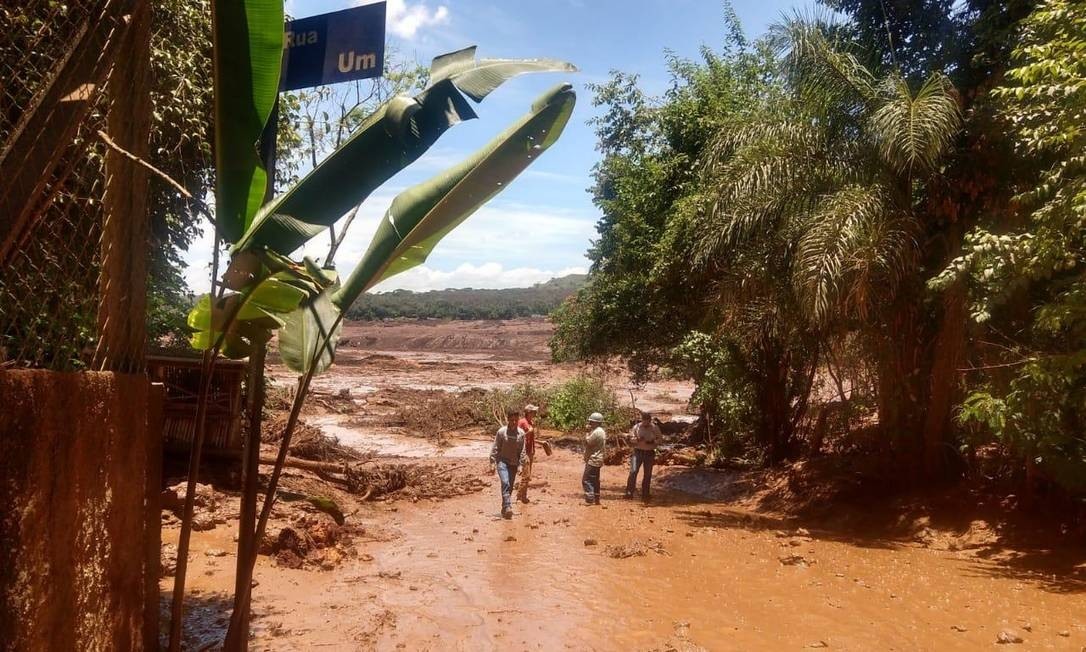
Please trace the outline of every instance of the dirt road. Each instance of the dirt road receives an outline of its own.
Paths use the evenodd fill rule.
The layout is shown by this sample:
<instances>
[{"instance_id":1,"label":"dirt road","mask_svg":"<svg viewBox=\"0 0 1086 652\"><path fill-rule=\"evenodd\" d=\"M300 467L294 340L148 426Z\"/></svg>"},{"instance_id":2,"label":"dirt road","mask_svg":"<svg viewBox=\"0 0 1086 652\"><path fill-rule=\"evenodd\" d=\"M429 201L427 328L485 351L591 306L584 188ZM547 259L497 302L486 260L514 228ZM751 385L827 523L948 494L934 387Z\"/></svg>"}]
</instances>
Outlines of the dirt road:
<instances>
[{"instance_id":1,"label":"dirt road","mask_svg":"<svg viewBox=\"0 0 1086 652\"><path fill-rule=\"evenodd\" d=\"M368 502L350 506L347 518L360 532L352 544L356 552L332 570L291 570L262 555L256 573L252 650L781 650L817 648L840 650L970 650L991 648L1002 635L1012 649L1081 650L1086 647L1086 558L1081 551L1018 550L994 546L983 523L966 531L932 534L947 545L864 533L864 529L777 517L735 496L735 473L659 467L655 501L648 505L621 499L625 468L603 468L604 505L586 508L580 498L581 463L576 453L562 450L538 462L532 504L517 506L513 520L501 520L496 480L486 472L487 443L478 435L463 434L438 451L430 442L369 426L354 433L333 414L322 423L359 446L402 456L441 455L485 477L490 485L480 492L442 500ZM416 351L408 355L361 349L324 383L354 388L415 380L424 385L436 380L515 382L526 360L468 352ZM227 617L233 582L233 523L194 534L189 575L191 591L188 639L193 648L218 640ZM669 387L647 393L675 403L683 388ZM568 373L536 359L541 375ZM176 530L167 529L163 540L176 539Z\"/></svg>"}]
</instances>

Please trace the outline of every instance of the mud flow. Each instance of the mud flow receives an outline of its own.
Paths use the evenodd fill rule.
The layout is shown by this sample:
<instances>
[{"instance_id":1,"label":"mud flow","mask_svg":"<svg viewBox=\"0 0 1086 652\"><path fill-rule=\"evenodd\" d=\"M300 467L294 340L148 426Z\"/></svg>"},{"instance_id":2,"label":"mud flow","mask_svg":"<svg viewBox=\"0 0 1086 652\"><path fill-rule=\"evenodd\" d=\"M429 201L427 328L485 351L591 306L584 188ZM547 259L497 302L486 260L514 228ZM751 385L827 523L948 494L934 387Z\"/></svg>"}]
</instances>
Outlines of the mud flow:
<instances>
[{"instance_id":1,"label":"mud flow","mask_svg":"<svg viewBox=\"0 0 1086 652\"><path fill-rule=\"evenodd\" d=\"M576 368L550 364L545 357L546 324L531 321L510 323L349 326L337 365L317 383L318 401L305 419L376 465L435 465L425 490L407 488L365 500L302 469L287 469L283 485L299 494L321 493L337 500L346 521L330 538L327 517L303 501L277 503L273 531L292 527L302 539L296 561L272 543L256 569L252 650L780 650L814 648L845 650L973 650L1005 645L1013 649L1079 650L1086 646L1086 554L1050 538L1031 544L1010 542L998 525L981 518L956 519L953 527L923 516L900 528L871 527L883 515L863 511L803 518L766 508L765 493L751 492L752 475L671 465L655 468L651 502L624 499L627 466L604 466L602 505L585 506L580 492L581 458L577 451L558 447L551 457L538 452L528 504L516 503L512 520L501 519L498 481L488 473L489 435L475 427L430 438L387 423L402 410L403 388L462 390L466 388L554 382L578 372ZM193 534L186 642L190 649L214 649L228 620L233 581L237 497L226 488L208 489L213 495L208 528ZM664 382L633 389L632 398L672 418L682 418L690 388L682 383ZM164 513L166 546L176 541L176 529ZM290 378L282 369L275 375L280 384Z\"/></svg>"}]
</instances>

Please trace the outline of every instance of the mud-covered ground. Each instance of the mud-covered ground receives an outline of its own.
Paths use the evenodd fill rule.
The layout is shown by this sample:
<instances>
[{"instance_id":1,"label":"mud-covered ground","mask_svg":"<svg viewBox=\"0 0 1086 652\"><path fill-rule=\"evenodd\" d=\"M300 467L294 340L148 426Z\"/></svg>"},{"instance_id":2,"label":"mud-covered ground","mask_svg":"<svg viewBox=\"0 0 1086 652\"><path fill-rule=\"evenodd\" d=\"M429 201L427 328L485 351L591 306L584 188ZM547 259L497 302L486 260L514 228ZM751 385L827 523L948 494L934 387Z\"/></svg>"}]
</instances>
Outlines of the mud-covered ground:
<instances>
[{"instance_id":1,"label":"mud-covered ground","mask_svg":"<svg viewBox=\"0 0 1086 652\"><path fill-rule=\"evenodd\" d=\"M546 362L546 323L516 322L349 325L336 367L319 381L306 420L361 451L375 468L423 468L414 487L365 500L302 469L288 469L283 479L289 500L278 503L267 551L256 567L252 650L730 650L827 648L845 650L975 650L1002 644L1014 649L1086 650L1086 551L1050 521L1036 525L1007 510L1007 499L958 493L895 502L864 492L825 505L816 488L807 492L808 464L770 475L658 466L654 500L649 506L621 499L626 469L612 465L603 469L603 506L587 508L580 499L581 462L574 451L558 449L552 457L539 456L529 505L517 504L513 520L500 519L497 483L487 472L488 436L474 427L428 437L391 423L417 391L509 386L523 382L547 384L575 374L578 368ZM187 646L198 650L220 640L229 612L234 562L237 497L221 486L200 510L209 529L194 532L190 556ZM690 386L670 381L633 389L632 399L661 411L665 419L682 414ZM343 527L298 496L330 496L346 516ZM176 542L176 521L166 513L165 544ZM620 370L611 369L613 380L626 393ZM290 382L284 369L272 374L280 384ZM804 503L804 510L788 510L790 500Z\"/></svg>"}]
</instances>

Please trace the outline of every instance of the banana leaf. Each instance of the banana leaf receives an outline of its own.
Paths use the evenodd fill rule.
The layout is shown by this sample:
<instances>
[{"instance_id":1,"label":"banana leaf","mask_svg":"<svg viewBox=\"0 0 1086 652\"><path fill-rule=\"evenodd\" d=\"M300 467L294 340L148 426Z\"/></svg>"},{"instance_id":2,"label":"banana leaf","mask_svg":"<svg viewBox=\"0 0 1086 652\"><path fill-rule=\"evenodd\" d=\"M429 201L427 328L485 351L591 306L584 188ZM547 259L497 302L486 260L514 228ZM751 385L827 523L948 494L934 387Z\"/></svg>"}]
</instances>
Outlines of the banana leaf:
<instances>
[{"instance_id":1,"label":"banana leaf","mask_svg":"<svg viewBox=\"0 0 1086 652\"><path fill-rule=\"evenodd\" d=\"M530 112L486 146L460 164L398 195L382 220L367 252L339 291L333 295L333 302L342 310L346 309L359 295L383 280L422 263L440 240L506 186L557 140L569 119L575 103L575 94L570 84L560 84L544 94L533 104Z\"/></svg>"},{"instance_id":2,"label":"banana leaf","mask_svg":"<svg viewBox=\"0 0 1086 652\"><path fill-rule=\"evenodd\" d=\"M229 242L236 242L250 225L263 201L267 178L258 150L258 142L271 113L278 91L283 48L284 13L282 0L244 0L212 2L216 181L216 219L221 235Z\"/></svg>"},{"instance_id":3,"label":"banana leaf","mask_svg":"<svg viewBox=\"0 0 1086 652\"><path fill-rule=\"evenodd\" d=\"M214 302L210 294L202 295L187 317L188 326L193 331L189 343L197 350L211 349L224 330L222 354L229 358L241 358L249 356L252 344L269 339L272 331L287 324L291 315L327 292L334 282L334 278L330 281L326 271L317 276L298 269L288 269L272 273L265 267L260 278L241 292L229 294ZM307 265L299 269L307 269L312 263L306 260Z\"/></svg>"},{"instance_id":4,"label":"banana leaf","mask_svg":"<svg viewBox=\"0 0 1086 652\"><path fill-rule=\"evenodd\" d=\"M340 219L343 215L366 199L375 189L416 160L452 125L478 117L456 85L464 82L473 91L469 94L479 100L486 94L477 92L485 88L493 89L509 78L527 72L576 70L569 64L552 60L524 61L519 66L515 60L502 60L501 66L489 66L472 73L474 62L474 49L470 47L472 63L458 62L454 68L437 62L456 53L435 58L435 65L448 72L449 77L434 82L415 98L397 97L382 106L364 121L345 143L289 190L262 208L249 229L233 248L234 252L264 248L287 255Z\"/></svg>"},{"instance_id":5,"label":"banana leaf","mask_svg":"<svg viewBox=\"0 0 1086 652\"><path fill-rule=\"evenodd\" d=\"M340 312L330 299L334 288L330 288L307 305L301 307L287 315L283 326L279 332L279 350L282 360L287 367L301 374L307 373L311 365L316 367L314 373L320 373L327 369L334 361L334 355L342 327Z\"/></svg>"},{"instance_id":6,"label":"banana leaf","mask_svg":"<svg viewBox=\"0 0 1086 652\"><path fill-rule=\"evenodd\" d=\"M430 82L432 86L447 79L451 81L456 88L477 102L481 102L485 97L512 76L529 72L578 72L577 66L555 59L476 59L476 46L471 46L461 50L437 56L432 62Z\"/></svg>"}]
</instances>

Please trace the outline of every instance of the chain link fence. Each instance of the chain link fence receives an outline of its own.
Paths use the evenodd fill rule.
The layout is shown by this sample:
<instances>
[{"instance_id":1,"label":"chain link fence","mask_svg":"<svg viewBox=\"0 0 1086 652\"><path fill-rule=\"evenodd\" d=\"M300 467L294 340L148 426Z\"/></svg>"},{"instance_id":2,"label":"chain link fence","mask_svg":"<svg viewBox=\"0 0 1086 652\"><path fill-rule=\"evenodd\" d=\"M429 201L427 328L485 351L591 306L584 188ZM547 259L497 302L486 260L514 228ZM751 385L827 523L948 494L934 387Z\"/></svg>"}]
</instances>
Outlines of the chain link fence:
<instances>
[{"instance_id":1,"label":"chain link fence","mask_svg":"<svg viewBox=\"0 0 1086 652\"><path fill-rule=\"evenodd\" d=\"M8 214L1 215L0 248L0 368L31 367L58 370L86 369L92 365L99 334L99 284L104 207L106 146L99 133L106 132L110 95L106 73L118 49L112 47L89 53L87 47L101 41L111 46L123 36L123 18L105 1L0 0L0 81L0 172L25 171L33 165L32 190L14 189L0 205ZM41 139L55 136L59 141L47 157L36 156L35 144L27 145L28 130L42 127ZM90 75L71 76L71 68L87 57L100 59ZM92 36L94 30L104 30L97 42ZM103 27L102 19L115 23Z\"/></svg>"}]
</instances>

